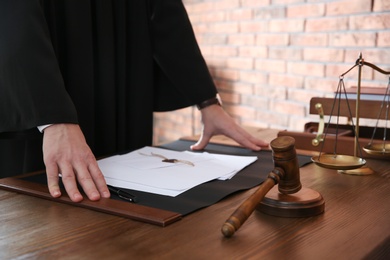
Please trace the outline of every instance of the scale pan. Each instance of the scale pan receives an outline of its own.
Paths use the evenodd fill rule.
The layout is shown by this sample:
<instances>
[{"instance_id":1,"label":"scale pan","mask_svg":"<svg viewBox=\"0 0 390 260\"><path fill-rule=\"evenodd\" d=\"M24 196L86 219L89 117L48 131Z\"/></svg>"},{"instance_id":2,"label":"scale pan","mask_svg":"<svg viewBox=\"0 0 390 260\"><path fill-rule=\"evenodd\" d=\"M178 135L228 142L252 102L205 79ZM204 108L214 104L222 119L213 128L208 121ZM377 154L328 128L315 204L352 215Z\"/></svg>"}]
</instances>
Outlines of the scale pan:
<instances>
[{"instance_id":1,"label":"scale pan","mask_svg":"<svg viewBox=\"0 0 390 260\"><path fill-rule=\"evenodd\" d=\"M365 165L367 163L364 159L352 156L346 155L324 154L324 155L312 157L312 161L319 166L326 168L340 170L347 170L359 168Z\"/></svg>"},{"instance_id":2,"label":"scale pan","mask_svg":"<svg viewBox=\"0 0 390 260\"><path fill-rule=\"evenodd\" d=\"M364 147L363 148L364 151L369 154L380 156L390 156L390 144L382 144L379 143L375 144L371 144Z\"/></svg>"}]
</instances>

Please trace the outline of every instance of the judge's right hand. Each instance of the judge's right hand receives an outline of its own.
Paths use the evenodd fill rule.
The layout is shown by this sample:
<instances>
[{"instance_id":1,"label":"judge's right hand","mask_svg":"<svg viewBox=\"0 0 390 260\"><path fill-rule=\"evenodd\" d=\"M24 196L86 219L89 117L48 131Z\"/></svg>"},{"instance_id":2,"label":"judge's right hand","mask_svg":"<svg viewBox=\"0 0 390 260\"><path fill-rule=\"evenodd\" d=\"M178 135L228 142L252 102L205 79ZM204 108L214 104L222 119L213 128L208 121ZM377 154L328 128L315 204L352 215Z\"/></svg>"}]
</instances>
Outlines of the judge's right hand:
<instances>
[{"instance_id":1,"label":"judge's right hand","mask_svg":"<svg viewBox=\"0 0 390 260\"><path fill-rule=\"evenodd\" d=\"M66 191L72 201L77 202L81 201L83 197L78 189L77 183L79 183L90 200L94 201L98 200L102 197L109 198L110 194L103 175L99 168L95 158L92 152L86 142L83 134L79 126L75 124L54 124L44 129L43 146L44 161L46 168L48 186L50 193L53 197L61 197L61 192L59 186L59 174L61 174L63 183Z\"/></svg>"}]
</instances>

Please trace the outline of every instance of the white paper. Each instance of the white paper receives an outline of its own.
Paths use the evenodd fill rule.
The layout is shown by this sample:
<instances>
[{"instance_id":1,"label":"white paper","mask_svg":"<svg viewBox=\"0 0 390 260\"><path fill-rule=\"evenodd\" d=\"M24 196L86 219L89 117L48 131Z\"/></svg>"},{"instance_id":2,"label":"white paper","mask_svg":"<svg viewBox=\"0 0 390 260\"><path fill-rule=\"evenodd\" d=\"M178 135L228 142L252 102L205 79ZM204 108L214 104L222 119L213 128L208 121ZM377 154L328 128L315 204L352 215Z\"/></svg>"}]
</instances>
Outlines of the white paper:
<instances>
[{"instance_id":1,"label":"white paper","mask_svg":"<svg viewBox=\"0 0 390 260\"><path fill-rule=\"evenodd\" d=\"M205 153L181 152L152 147L145 147L127 154L109 157L98 161L99 166L103 173L109 185L170 196L175 196L200 184L216 179L226 180L234 176L238 171L257 160L257 156L240 156L220 155ZM174 159L183 160L191 162L194 166L182 163L173 163L163 162L163 159L151 154L164 156L169 159Z\"/></svg>"}]
</instances>

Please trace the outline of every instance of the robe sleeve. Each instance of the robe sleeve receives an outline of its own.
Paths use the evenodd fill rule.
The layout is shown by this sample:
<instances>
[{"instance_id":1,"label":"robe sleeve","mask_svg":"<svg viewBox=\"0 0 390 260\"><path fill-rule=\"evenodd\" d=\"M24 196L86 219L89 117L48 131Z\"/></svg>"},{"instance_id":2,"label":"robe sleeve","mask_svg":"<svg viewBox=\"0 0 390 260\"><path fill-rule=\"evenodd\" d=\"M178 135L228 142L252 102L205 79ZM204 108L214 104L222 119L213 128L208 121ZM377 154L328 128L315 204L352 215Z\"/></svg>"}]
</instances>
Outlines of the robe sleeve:
<instances>
[{"instance_id":1,"label":"robe sleeve","mask_svg":"<svg viewBox=\"0 0 390 260\"><path fill-rule=\"evenodd\" d=\"M77 123L77 112L65 88L64 83L53 48L41 4L39 0L1 0L0 5L0 132L19 131L50 123Z\"/></svg>"},{"instance_id":2,"label":"robe sleeve","mask_svg":"<svg viewBox=\"0 0 390 260\"><path fill-rule=\"evenodd\" d=\"M156 64L154 73L155 83L155 110L160 111L170 110L184 107L200 103L205 100L215 97L217 91L205 61L198 46L191 24L184 6L181 0L151 0L151 31L154 59Z\"/></svg>"}]
</instances>

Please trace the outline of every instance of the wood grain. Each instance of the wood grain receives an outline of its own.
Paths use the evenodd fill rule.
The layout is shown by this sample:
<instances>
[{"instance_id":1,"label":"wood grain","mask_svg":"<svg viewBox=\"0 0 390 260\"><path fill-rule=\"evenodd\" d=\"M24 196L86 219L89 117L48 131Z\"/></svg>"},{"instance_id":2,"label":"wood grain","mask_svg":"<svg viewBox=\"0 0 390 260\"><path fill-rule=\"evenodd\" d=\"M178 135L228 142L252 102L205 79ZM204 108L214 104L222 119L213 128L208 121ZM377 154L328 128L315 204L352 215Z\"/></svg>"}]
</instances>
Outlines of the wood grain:
<instances>
[{"instance_id":1,"label":"wood grain","mask_svg":"<svg viewBox=\"0 0 390 260\"><path fill-rule=\"evenodd\" d=\"M368 160L368 166L375 170L376 174L365 176L355 176L340 174L336 171L322 168L312 164L302 168L300 172L302 185L315 190L322 194L325 200L325 213L317 216L305 218L285 218L271 216L255 211L233 237L225 238L219 230L227 217L257 188L235 194L207 208L198 211L167 227L159 227L124 218L69 205L53 202L0 189L0 259L123 259L302 259L363 259L372 255L379 259L385 259L390 256L390 163L386 161Z\"/></svg>"}]
</instances>

